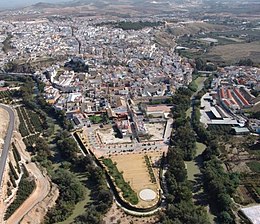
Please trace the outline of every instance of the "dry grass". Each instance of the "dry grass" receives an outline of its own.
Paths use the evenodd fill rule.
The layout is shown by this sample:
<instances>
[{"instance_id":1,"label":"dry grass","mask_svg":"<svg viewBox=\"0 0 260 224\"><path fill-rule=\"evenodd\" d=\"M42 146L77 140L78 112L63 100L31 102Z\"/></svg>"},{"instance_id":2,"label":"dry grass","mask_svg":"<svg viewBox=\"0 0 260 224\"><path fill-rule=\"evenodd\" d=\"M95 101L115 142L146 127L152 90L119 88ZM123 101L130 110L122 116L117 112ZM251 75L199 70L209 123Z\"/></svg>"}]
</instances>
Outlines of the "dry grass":
<instances>
[{"instance_id":1,"label":"dry grass","mask_svg":"<svg viewBox=\"0 0 260 224\"><path fill-rule=\"evenodd\" d=\"M119 171L119 172L123 172L123 176L126 182L129 182L131 187L138 195L138 198L141 190L148 188L153 190L158 193L159 185L158 178L158 174L159 170L158 169L154 169L154 173L156 177L157 181L156 183L152 183L149 176L148 169L145 162L144 155L145 154L132 154L128 155L121 155L113 156L111 157L112 161L117 163L117 167ZM143 201L139 198L139 204L138 202L137 206L145 207L148 207L152 205L157 202L158 198L154 200L149 202ZM152 158L151 162L159 158L160 158L161 154L159 153L152 153L147 155L152 157Z\"/></svg>"},{"instance_id":2,"label":"dry grass","mask_svg":"<svg viewBox=\"0 0 260 224\"><path fill-rule=\"evenodd\" d=\"M258 55L260 51L260 42L258 41L259 42L245 43L232 44L217 46L212 48L209 53L208 52L209 57L214 56L220 56L224 60L230 62L236 62L243 58L250 58L256 63L260 63L260 57L256 57L257 53Z\"/></svg>"},{"instance_id":3,"label":"dry grass","mask_svg":"<svg viewBox=\"0 0 260 224\"><path fill-rule=\"evenodd\" d=\"M211 24L204 22L193 22L195 23L178 24L174 24L173 27L170 23L169 27L170 33L176 36L180 36L186 34L195 34L201 31L207 32L212 31L220 31L225 29L225 26Z\"/></svg>"},{"instance_id":4,"label":"dry grass","mask_svg":"<svg viewBox=\"0 0 260 224\"><path fill-rule=\"evenodd\" d=\"M104 224L116 224L120 223L123 224L127 224L131 223L131 221L135 224L149 224L158 223L159 216L155 215L147 217L134 217L125 213L124 212L123 210L116 205L114 202L111 208L106 214L104 218L103 217Z\"/></svg>"}]
</instances>

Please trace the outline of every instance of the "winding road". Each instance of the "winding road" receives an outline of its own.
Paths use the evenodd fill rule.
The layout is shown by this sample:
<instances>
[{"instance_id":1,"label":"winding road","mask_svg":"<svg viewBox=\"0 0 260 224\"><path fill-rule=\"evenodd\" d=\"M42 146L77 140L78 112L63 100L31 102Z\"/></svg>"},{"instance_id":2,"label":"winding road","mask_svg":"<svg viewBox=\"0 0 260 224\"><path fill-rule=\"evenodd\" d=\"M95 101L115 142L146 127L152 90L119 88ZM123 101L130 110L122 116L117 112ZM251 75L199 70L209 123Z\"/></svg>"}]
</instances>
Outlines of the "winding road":
<instances>
[{"instance_id":1,"label":"winding road","mask_svg":"<svg viewBox=\"0 0 260 224\"><path fill-rule=\"evenodd\" d=\"M0 191L1 193L2 185L2 180L5 168L7 158L11 142L13 132L14 128L14 114L13 110L9 107L5 105L1 104L0 103L0 107L7 111L9 114L9 119L10 117L9 124L6 136L4 141L4 145L0 160Z\"/></svg>"}]
</instances>

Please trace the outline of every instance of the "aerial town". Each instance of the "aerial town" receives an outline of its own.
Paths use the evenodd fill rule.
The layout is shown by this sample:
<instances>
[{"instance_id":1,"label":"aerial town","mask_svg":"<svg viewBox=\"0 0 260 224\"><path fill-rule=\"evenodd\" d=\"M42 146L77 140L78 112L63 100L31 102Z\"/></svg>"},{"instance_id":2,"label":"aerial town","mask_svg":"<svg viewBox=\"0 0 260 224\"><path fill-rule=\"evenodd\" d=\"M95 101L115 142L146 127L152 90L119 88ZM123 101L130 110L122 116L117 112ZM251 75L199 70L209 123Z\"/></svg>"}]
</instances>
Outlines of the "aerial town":
<instances>
[{"instance_id":1,"label":"aerial town","mask_svg":"<svg viewBox=\"0 0 260 224\"><path fill-rule=\"evenodd\" d=\"M217 14L230 3L223 1L184 1L180 3L173 0L167 3L160 1L119 1L115 3L107 3L102 0L91 2L41 3L17 9L0 11L0 205L0 223L12 224L17 223L75 224L121 223L125 224L158 223L168 224L175 223L220 223L227 224L246 223L259 224L260 210L260 153L260 108L259 13L251 10L260 4L253 2L246 6L254 13L248 14L239 1L234 0L232 7L226 9L225 14Z\"/></svg>"}]
</instances>

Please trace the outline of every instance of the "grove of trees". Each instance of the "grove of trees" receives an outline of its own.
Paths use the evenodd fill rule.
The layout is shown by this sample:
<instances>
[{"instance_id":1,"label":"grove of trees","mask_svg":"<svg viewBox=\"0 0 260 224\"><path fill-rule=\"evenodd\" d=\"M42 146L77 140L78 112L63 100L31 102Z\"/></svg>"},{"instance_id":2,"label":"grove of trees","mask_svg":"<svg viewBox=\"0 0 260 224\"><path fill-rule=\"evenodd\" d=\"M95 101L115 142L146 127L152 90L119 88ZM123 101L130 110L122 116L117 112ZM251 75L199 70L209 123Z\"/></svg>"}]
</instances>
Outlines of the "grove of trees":
<instances>
[{"instance_id":1,"label":"grove of trees","mask_svg":"<svg viewBox=\"0 0 260 224\"><path fill-rule=\"evenodd\" d=\"M167 206L166 212L161 214L161 222L164 224L188 223L205 224L209 223L209 222L206 210L201 207L194 204L192 197L192 185L187 179L187 172L184 161L193 159L196 151L196 139L194 131L192 129L189 118L186 118L186 110L190 107L192 92L189 88L179 88L173 98L174 105L172 111L175 120L173 126L174 127L167 156L167 160L168 168L165 177L167 188L166 200L168 205Z\"/></svg>"},{"instance_id":2,"label":"grove of trees","mask_svg":"<svg viewBox=\"0 0 260 224\"><path fill-rule=\"evenodd\" d=\"M213 126L206 129L200 122L200 117L199 104L194 104L194 110L192 118L192 126L197 135L198 140L203 143L207 146L205 150L202 155L203 157L203 167L202 171L203 177L204 187L209 199L210 205L215 205L219 224L220 223L229 224L235 224L235 219L234 215L232 211L232 201L231 197L234 194L239 183L239 175L236 173L229 173L225 172L221 162L218 157L220 154L218 139L220 135L225 135L231 127L225 127L219 126L215 127ZM204 88L195 96L196 100L200 101L201 97L203 96L210 87L210 84L212 80L212 77L209 77L204 84Z\"/></svg>"}]
</instances>

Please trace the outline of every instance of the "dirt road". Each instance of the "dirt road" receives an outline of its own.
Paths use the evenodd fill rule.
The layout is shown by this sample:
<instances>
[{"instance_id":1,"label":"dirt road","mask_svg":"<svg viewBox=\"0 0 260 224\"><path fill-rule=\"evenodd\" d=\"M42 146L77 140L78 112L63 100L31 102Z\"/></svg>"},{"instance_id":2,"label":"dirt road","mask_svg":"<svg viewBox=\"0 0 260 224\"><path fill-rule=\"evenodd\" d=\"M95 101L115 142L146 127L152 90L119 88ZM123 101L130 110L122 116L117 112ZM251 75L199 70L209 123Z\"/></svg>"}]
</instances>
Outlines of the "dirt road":
<instances>
[{"instance_id":1,"label":"dirt road","mask_svg":"<svg viewBox=\"0 0 260 224\"><path fill-rule=\"evenodd\" d=\"M34 163L30 163L26 165L26 166L29 172L30 173L34 176L36 183L36 188L26 201L19 207L11 217L7 220L7 224L18 224L23 217L37 204L43 200L48 194L50 190L50 184L47 178L43 176L43 175L38 168Z\"/></svg>"},{"instance_id":2,"label":"dirt road","mask_svg":"<svg viewBox=\"0 0 260 224\"><path fill-rule=\"evenodd\" d=\"M6 105L0 104L1 109L5 110L8 114L6 115L3 111L2 114L4 115L1 119L5 125L5 120L8 120L8 129L4 126L2 131L2 135L4 135L4 146L2 147L0 161L0 192L1 190L2 178L4 173L6 162L8 155L9 149L11 142L13 132L14 128L14 113L12 109Z\"/></svg>"},{"instance_id":3,"label":"dirt road","mask_svg":"<svg viewBox=\"0 0 260 224\"><path fill-rule=\"evenodd\" d=\"M0 128L0 148L2 151L2 146L4 142L4 140L8 126L9 120L9 115L7 111L2 108L0 108L0 125L1 123Z\"/></svg>"},{"instance_id":4,"label":"dirt road","mask_svg":"<svg viewBox=\"0 0 260 224\"><path fill-rule=\"evenodd\" d=\"M13 214L7 221L7 224L14 224L19 223L28 212L29 212L40 202L47 196L51 188L50 183L47 177L43 175L39 168L35 165L37 164L31 162L31 158L29 153L26 151L26 147L22 140L20 133L16 132L14 132L14 142L21 156L21 159L28 171L34 178L36 185L36 187L32 194L27 198L24 202Z\"/></svg>"},{"instance_id":5,"label":"dirt road","mask_svg":"<svg viewBox=\"0 0 260 224\"><path fill-rule=\"evenodd\" d=\"M0 146L0 154L1 156L4 144L4 140L7 132L9 121L9 113L4 109L0 107ZM4 222L3 221L3 217L5 209L4 198L4 196L7 192L7 182L8 178L7 176L7 172L4 172L3 175L3 179L0 183L0 223Z\"/></svg>"}]
</instances>

